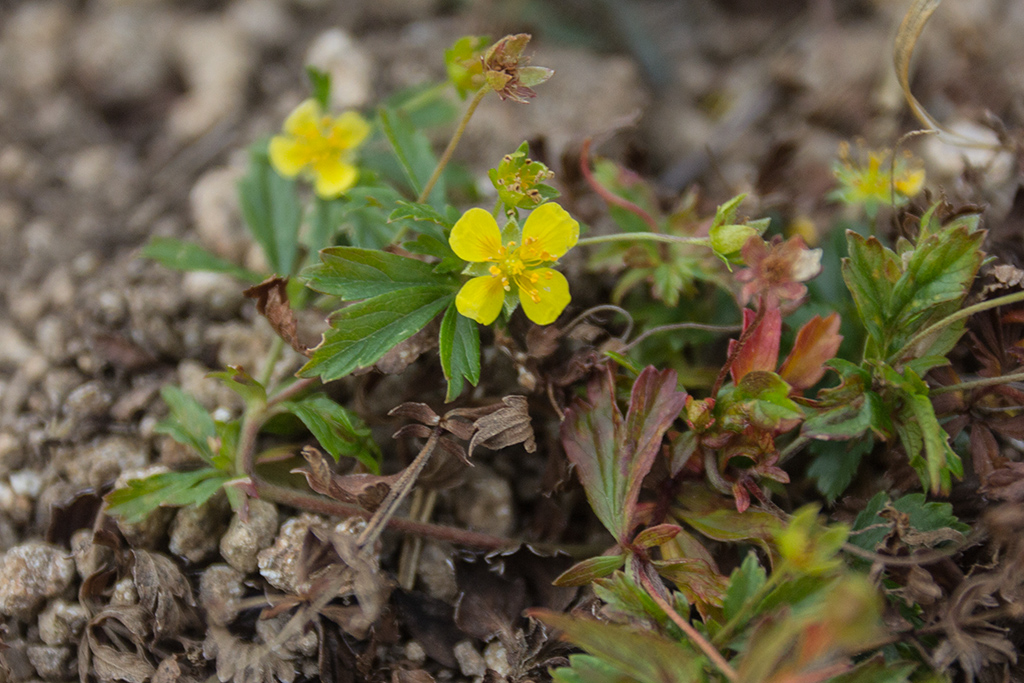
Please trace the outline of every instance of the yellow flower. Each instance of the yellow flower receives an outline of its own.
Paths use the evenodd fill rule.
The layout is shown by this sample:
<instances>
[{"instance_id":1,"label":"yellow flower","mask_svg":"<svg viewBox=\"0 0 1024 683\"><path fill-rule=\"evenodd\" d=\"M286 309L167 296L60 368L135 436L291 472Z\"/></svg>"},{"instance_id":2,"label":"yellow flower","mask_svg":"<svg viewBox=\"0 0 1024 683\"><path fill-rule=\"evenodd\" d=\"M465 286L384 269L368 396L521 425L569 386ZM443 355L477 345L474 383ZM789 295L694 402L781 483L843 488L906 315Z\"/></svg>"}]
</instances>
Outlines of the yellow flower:
<instances>
[{"instance_id":1,"label":"yellow flower","mask_svg":"<svg viewBox=\"0 0 1024 683\"><path fill-rule=\"evenodd\" d=\"M848 204L863 204L871 210L882 204L903 205L922 190L925 182L925 172L920 162L908 153L893 159L889 150L866 150L859 148L859 159L854 159L850 152L850 146L844 142L840 144L839 161L833 169L841 187L832 193L833 197Z\"/></svg>"},{"instance_id":2,"label":"yellow flower","mask_svg":"<svg viewBox=\"0 0 1024 683\"><path fill-rule=\"evenodd\" d=\"M485 210L477 208L468 210L453 227L449 240L455 254L466 261L491 264L486 275L475 277L464 284L456 298L457 309L464 316L486 325L492 323L500 313L507 293L517 293L527 318L538 324L546 325L555 321L571 299L567 280L561 273L544 265L552 264L577 243L580 225L558 204L546 203L534 210L525 221L522 233L522 246L511 241L503 245L501 231L494 217Z\"/></svg>"},{"instance_id":3,"label":"yellow flower","mask_svg":"<svg viewBox=\"0 0 1024 683\"><path fill-rule=\"evenodd\" d=\"M349 111L335 118L325 114L316 100L307 98L287 118L283 127L284 134L275 136L270 140L269 153L271 162L278 173L289 178L304 173L313 178L317 195L325 199L337 197L355 184L359 171L353 163L354 151L369 134L370 126L357 112Z\"/></svg>"}]
</instances>

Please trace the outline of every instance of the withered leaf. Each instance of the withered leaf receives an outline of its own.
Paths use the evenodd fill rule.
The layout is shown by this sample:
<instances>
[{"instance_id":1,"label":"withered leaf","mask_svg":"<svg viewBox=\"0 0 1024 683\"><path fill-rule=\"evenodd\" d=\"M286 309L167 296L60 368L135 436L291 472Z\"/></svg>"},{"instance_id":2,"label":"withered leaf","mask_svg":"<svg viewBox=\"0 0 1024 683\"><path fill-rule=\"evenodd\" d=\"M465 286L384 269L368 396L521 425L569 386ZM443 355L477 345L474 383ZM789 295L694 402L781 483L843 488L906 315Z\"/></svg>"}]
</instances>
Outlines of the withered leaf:
<instances>
[{"instance_id":1,"label":"withered leaf","mask_svg":"<svg viewBox=\"0 0 1024 683\"><path fill-rule=\"evenodd\" d=\"M397 670L392 672L392 683L435 683L435 679L427 671L420 669L414 670Z\"/></svg>"},{"instance_id":2,"label":"withered leaf","mask_svg":"<svg viewBox=\"0 0 1024 683\"><path fill-rule=\"evenodd\" d=\"M140 604L108 608L97 614L88 624L79 654L79 672L82 680L87 680L90 673L103 682L125 681L129 683L146 683L155 672L155 668L147 656L144 642L151 632L148 626L153 617Z\"/></svg>"},{"instance_id":3,"label":"withered leaf","mask_svg":"<svg viewBox=\"0 0 1024 683\"><path fill-rule=\"evenodd\" d=\"M522 442L526 451L531 453L536 451L536 442L528 410L528 403L526 397L518 395L502 397L503 407L474 421L475 431L469 443L468 450L470 458L476 445L482 445L494 450L503 448Z\"/></svg>"},{"instance_id":4,"label":"withered leaf","mask_svg":"<svg viewBox=\"0 0 1024 683\"><path fill-rule=\"evenodd\" d=\"M152 615L154 636L158 639L177 635L194 621L195 616L192 609L195 603L189 583L173 560L162 554L138 549L133 551L134 560L132 575L139 598L139 605Z\"/></svg>"},{"instance_id":5,"label":"withered leaf","mask_svg":"<svg viewBox=\"0 0 1024 683\"><path fill-rule=\"evenodd\" d=\"M309 347L299 339L297 328L297 322L294 312L291 308L286 289L287 279L274 276L257 285L248 288L242 293L248 298L255 300L257 311L267 319L273 330L297 352L303 355L310 356Z\"/></svg>"},{"instance_id":6,"label":"withered leaf","mask_svg":"<svg viewBox=\"0 0 1024 683\"><path fill-rule=\"evenodd\" d=\"M204 646L204 656L208 659L216 659L217 679L223 683L230 681L234 683L291 683L296 677L295 665L290 661L294 655L282 646L275 648L263 643L247 643L236 638L225 628L211 624Z\"/></svg>"},{"instance_id":7,"label":"withered leaf","mask_svg":"<svg viewBox=\"0 0 1024 683\"><path fill-rule=\"evenodd\" d=\"M399 477L400 473L384 476L361 473L357 474L340 475L334 472L327 458L316 448L307 446L301 451L308 463L308 468L298 468L292 472L304 474L312 490L345 503L354 503L370 511L376 510L389 492L392 486Z\"/></svg>"},{"instance_id":8,"label":"withered leaf","mask_svg":"<svg viewBox=\"0 0 1024 683\"><path fill-rule=\"evenodd\" d=\"M988 498L1019 503L1024 501L1024 462L1007 462L1006 466L991 473L987 478L981 490Z\"/></svg>"}]
</instances>

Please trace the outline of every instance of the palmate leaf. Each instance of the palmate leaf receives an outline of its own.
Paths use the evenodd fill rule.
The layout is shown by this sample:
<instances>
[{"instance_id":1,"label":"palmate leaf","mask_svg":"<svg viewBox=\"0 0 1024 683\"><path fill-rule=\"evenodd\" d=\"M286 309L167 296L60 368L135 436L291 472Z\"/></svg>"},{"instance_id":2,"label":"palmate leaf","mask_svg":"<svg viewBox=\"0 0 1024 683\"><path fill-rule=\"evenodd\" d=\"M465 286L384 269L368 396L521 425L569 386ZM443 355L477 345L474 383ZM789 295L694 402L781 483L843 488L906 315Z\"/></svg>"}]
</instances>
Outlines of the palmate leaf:
<instances>
[{"instance_id":1,"label":"palmate leaf","mask_svg":"<svg viewBox=\"0 0 1024 683\"><path fill-rule=\"evenodd\" d=\"M630 626L579 618L546 610L534 609L529 614L551 628L561 631L563 638L587 651L592 657L584 659L570 658L570 670L556 669L552 674L554 680L572 683L579 681L607 681L611 682L636 681L640 683L687 683L705 680L703 669L704 658L685 642L676 641L652 631Z\"/></svg>"},{"instance_id":2,"label":"palmate leaf","mask_svg":"<svg viewBox=\"0 0 1024 683\"><path fill-rule=\"evenodd\" d=\"M371 437L371 432L358 417L323 394L317 394L295 401L285 402L279 405L282 409L298 417L328 453L337 460L342 456L357 458L372 474L380 474L380 449Z\"/></svg>"},{"instance_id":3,"label":"palmate leaf","mask_svg":"<svg viewBox=\"0 0 1024 683\"><path fill-rule=\"evenodd\" d=\"M311 359L298 373L303 377L320 377L325 381L331 381L347 375L357 368L369 367L397 344L413 335L421 329L453 300L455 292L449 287L427 285L409 288L362 301L340 310L330 318L331 328L324 335L323 341L314 349Z\"/></svg>"},{"instance_id":4,"label":"palmate leaf","mask_svg":"<svg viewBox=\"0 0 1024 683\"><path fill-rule=\"evenodd\" d=\"M308 279L308 286L317 291L339 297L345 301L371 298L421 286L439 285L454 289L455 283L453 277L435 274L433 265L422 261L377 250L341 246L324 249L320 253L321 263L306 270L305 275Z\"/></svg>"},{"instance_id":5,"label":"palmate leaf","mask_svg":"<svg viewBox=\"0 0 1024 683\"><path fill-rule=\"evenodd\" d=\"M143 521L153 511L159 507L177 507L193 505L200 505L205 502L233 477L232 473L212 468L204 468L188 472L169 472L153 475L146 478L129 480L125 487L113 490L104 497L107 504L107 512L119 517L128 523L137 523Z\"/></svg>"},{"instance_id":6,"label":"palmate leaf","mask_svg":"<svg viewBox=\"0 0 1024 683\"><path fill-rule=\"evenodd\" d=\"M673 370L658 371L648 366L634 382L628 413L624 419L614 399L614 378L610 369L589 384L586 402L578 400L568 409L561 430L561 439L568 458L574 464L592 508L597 516L620 544L628 544L627 534L631 527L642 480L649 471L661 445L662 437L683 408L686 394L676 390L676 374Z\"/></svg>"}]
</instances>

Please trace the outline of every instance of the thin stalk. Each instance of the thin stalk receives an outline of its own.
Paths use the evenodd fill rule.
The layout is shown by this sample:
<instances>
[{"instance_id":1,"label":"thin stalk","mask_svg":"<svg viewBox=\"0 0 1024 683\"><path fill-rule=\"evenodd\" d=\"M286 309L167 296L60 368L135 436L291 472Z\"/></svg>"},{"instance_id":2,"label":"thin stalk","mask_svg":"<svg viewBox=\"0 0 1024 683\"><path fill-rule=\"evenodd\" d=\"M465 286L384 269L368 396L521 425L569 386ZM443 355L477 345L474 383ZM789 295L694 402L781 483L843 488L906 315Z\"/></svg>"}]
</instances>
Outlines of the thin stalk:
<instances>
[{"instance_id":1,"label":"thin stalk","mask_svg":"<svg viewBox=\"0 0 1024 683\"><path fill-rule=\"evenodd\" d=\"M922 340L934 333L958 321L969 317L977 313L1018 302L1024 301L1024 291L990 299L962 309L931 325L915 335L900 349L892 356L898 361Z\"/></svg>"},{"instance_id":2,"label":"thin stalk","mask_svg":"<svg viewBox=\"0 0 1024 683\"><path fill-rule=\"evenodd\" d=\"M804 448L812 439L801 434L799 435L789 444L782 450L779 456L778 463L780 465Z\"/></svg>"},{"instance_id":3,"label":"thin stalk","mask_svg":"<svg viewBox=\"0 0 1024 683\"><path fill-rule=\"evenodd\" d=\"M737 673L719 651L683 617L678 614L648 577L646 571L639 572L641 583L648 594L680 629L709 659L729 681L735 681L739 679Z\"/></svg>"},{"instance_id":4,"label":"thin stalk","mask_svg":"<svg viewBox=\"0 0 1024 683\"><path fill-rule=\"evenodd\" d=\"M934 388L930 391L930 395L936 395L958 391L969 391L974 389L1005 384L1013 382L1024 381L1024 372L1017 373L987 378Z\"/></svg>"},{"instance_id":5,"label":"thin stalk","mask_svg":"<svg viewBox=\"0 0 1024 683\"><path fill-rule=\"evenodd\" d=\"M613 193L598 182L590 167L589 154L591 139L587 138L583 143L580 158L580 170L590 187L609 204L626 210L641 218L655 233L660 233L660 228L654 218L640 206Z\"/></svg>"},{"instance_id":6,"label":"thin stalk","mask_svg":"<svg viewBox=\"0 0 1024 683\"><path fill-rule=\"evenodd\" d=\"M489 86L483 86L473 97L432 174L417 199L417 203L424 203L427 199L448 163L478 105L491 89Z\"/></svg>"},{"instance_id":7,"label":"thin stalk","mask_svg":"<svg viewBox=\"0 0 1024 683\"><path fill-rule=\"evenodd\" d=\"M710 246L710 239L703 237L684 237L651 232L628 232L606 235L600 235L580 238L575 246L584 246L603 243L627 241L648 241L681 244Z\"/></svg>"},{"instance_id":8,"label":"thin stalk","mask_svg":"<svg viewBox=\"0 0 1024 683\"><path fill-rule=\"evenodd\" d=\"M284 339L279 336L275 336L266 357L261 371L257 380L263 387L267 387L272 377L275 366L280 358L284 348Z\"/></svg>"},{"instance_id":9,"label":"thin stalk","mask_svg":"<svg viewBox=\"0 0 1024 683\"><path fill-rule=\"evenodd\" d=\"M726 333L737 332L742 330L742 325L714 325L699 323L688 322L684 323L669 324L652 328L643 332L619 350L620 353L624 353L638 344L645 339L655 334L666 332L681 330L695 330Z\"/></svg>"}]
</instances>

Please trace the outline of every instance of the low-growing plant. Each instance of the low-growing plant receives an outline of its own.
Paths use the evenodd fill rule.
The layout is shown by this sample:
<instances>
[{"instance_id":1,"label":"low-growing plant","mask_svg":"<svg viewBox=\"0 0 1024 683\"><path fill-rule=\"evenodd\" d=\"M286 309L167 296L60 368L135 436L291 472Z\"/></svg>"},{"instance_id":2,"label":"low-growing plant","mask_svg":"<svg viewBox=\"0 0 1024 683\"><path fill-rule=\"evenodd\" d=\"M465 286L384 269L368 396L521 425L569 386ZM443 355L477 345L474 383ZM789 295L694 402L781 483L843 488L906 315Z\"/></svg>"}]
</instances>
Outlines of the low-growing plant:
<instances>
[{"instance_id":1,"label":"low-growing plant","mask_svg":"<svg viewBox=\"0 0 1024 683\"><path fill-rule=\"evenodd\" d=\"M234 420L216 420L193 398L172 385L161 392L170 414L156 430L192 448L204 466L132 481L107 495L109 513L138 522L159 506L198 505L223 488L236 509L251 495L310 510L369 519L356 547L364 554L385 526L484 548L512 547L516 541L394 516L399 502L420 483L431 456L469 462L475 446L537 448L531 419L536 411L525 397L488 395L487 368L517 366L524 387L544 392L561 419L559 441L594 514L610 535L607 551L577 562L555 584L593 587L601 618L537 609L530 615L584 651L551 672L555 681L905 681L931 670L916 630L935 623L904 575L885 570L902 550L947 553L964 546L967 527L930 496L945 496L963 475L965 449L952 441L933 397L1005 384L1013 375L935 386L928 373L947 365L971 315L1024 300L1021 292L966 303L986 257L979 213L938 201L919 209L925 171L912 157L865 149L858 161L843 146L835 170L839 188L832 194L856 218L844 237L811 249L800 235L784 236L769 219L742 220L742 194L702 217L692 195L668 212L646 181L583 147L581 169L588 186L607 203L614 233L590 231L560 198L554 173L522 144L489 169L495 206L463 208L449 203L460 176L449 171L452 155L479 102L492 92L514 103L528 102L553 72L525 63L526 34L500 38L461 37L445 55L450 82L467 104L446 149L437 158L423 129L449 110L436 88L398 95L372 113L328 113L329 78L311 70L313 95L288 116L279 135L254 144L238 195L247 227L262 249L267 272L252 272L187 242L154 238L143 254L173 269L222 271L242 281L278 336L256 377L240 366L212 374L241 397L245 409ZM421 440L418 454L403 471L382 475L381 451L364 421L330 396L331 383L367 370L385 371L388 354L402 354L401 367L430 359L435 348L446 387L420 403L403 403L391 415L411 421L395 437ZM562 322L579 285L561 267L581 252L590 274L611 273L610 301L580 316L614 310L638 330L578 354L560 371L536 369L578 322ZM884 452L889 461L916 469L923 492L896 498L879 491L850 525L824 520L820 504L798 505L808 495L787 489L795 472L806 470L828 503L840 498L856 479L861 460ZM327 310L329 327L314 347L306 346L296 311ZM303 451L308 489L270 465ZM898 209L905 229L892 243L876 235L880 215ZM281 379L274 371L287 348L305 359L298 370ZM352 460L348 474L337 474L320 452ZM910 627L895 632L883 616L896 608ZM710 324L710 308L729 301L723 324ZM813 281L820 274L834 284L831 299ZM529 351L509 351L524 329ZM844 336L864 344L842 355Z\"/></svg>"}]
</instances>

